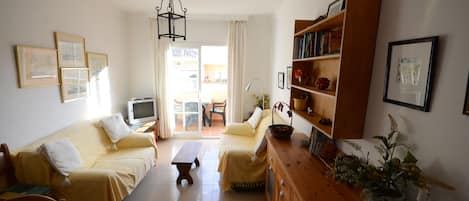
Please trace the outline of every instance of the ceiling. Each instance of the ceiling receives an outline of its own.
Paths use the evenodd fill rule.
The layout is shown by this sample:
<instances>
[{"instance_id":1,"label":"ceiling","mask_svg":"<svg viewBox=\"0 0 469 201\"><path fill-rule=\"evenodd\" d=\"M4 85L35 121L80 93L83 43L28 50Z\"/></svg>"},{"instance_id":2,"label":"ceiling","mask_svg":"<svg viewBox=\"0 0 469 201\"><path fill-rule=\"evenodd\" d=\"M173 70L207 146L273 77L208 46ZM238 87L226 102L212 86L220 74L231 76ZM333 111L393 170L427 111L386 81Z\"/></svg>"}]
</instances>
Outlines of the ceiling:
<instances>
[{"instance_id":1,"label":"ceiling","mask_svg":"<svg viewBox=\"0 0 469 201\"><path fill-rule=\"evenodd\" d=\"M188 8L188 14L203 15L246 15L259 14L272 13L283 0L181 0L184 7ZM161 0L111 0L117 7L127 12L138 12L149 13L154 12L154 8L158 5L160 5ZM174 0L177 10L179 9L179 5L178 0ZM164 0L163 8L168 4L168 0Z\"/></svg>"}]
</instances>

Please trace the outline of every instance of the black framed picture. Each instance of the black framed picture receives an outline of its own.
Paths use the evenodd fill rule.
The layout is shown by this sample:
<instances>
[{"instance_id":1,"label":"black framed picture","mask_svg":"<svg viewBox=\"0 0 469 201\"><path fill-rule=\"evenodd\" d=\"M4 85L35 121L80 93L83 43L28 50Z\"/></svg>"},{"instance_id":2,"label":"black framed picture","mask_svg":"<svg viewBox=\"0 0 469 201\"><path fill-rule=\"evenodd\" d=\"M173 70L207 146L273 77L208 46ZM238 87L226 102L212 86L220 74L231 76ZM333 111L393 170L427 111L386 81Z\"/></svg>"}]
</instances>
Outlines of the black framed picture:
<instances>
[{"instance_id":1,"label":"black framed picture","mask_svg":"<svg viewBox=\"0 0 469 201\"><path fill-rule=\"evenodd\" d=\"M292 81L292 66L287 66L286 76L287 78L286 77L287 81L286 79L287 83L287 89L291 89Z\"/></svg>"},{"instance_id":2,"label":"black framed picture","mask_svg":"<svg viewBox=\"0 0 469 201\"><path fill-rule=\"evenodd\" d=\"M333 16L337 14L345 8L345 0L336 0L329 4L327 13L327 17Z\"/></svg>"},{"instance_id":3,"label":"black framed picture","mask_svg":"<svg viewBox=\"0 0 469 201\"><path fill-rule=\"evenodd\" d=\"M466 94L464 104L463 114L469 115L469 77L468 75L468 80L466 88Z\"/></svg>"},{"instance_id":4,"label":"black framed picture","mask_svg":"<svg viewBox=\"0 0 469 201\"><path fill-rule=\"evenodd\" d=\"M285 75L284 77L284 72L278 72L278 88L283 89L284 89L284 79Z\"/></svg>"},{"instance_id":5,"label":"black framed picture","mask_svg":"<svg viewBox=\"0 0 469 201\"><path fill-rule=\"evenodd\" d=\"M432 37L422 38L407 40L392 42L390 42L388 48L387 65L384 96L383 99L386 102L395 104L427 112L429 111L430 105L433 77L438 45L438 36L434 36Z\"/></svg>"}]
</instances>

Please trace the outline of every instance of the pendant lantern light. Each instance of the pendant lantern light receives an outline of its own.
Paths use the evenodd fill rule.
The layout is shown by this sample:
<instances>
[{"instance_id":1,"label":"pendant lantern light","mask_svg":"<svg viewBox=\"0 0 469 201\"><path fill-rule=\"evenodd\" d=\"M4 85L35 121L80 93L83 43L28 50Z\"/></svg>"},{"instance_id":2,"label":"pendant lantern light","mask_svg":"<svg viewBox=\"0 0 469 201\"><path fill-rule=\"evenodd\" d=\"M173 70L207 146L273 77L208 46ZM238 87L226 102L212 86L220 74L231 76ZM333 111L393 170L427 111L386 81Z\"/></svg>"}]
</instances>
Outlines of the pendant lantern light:
<instances>
[{"instance_id":1,"label":"pendant lantern light","mask_svg":"<svg viewBox=\"0 0 469 201\"><path fill-rule=\"evenodd\" d=\"M155 9L157 13L157 19L158 39L161 39L161 37L165 37L169 38L173 41L178 38L182 38L186 41L186 17L187 9L182 6L181 0L178 0L180 9L182 13L176 13L176 9L174 4L174 0L167 0L168 6L167 4L166 10L163 10L163 5L165 2L165 0L161 0L160 6L157 6ZM176 28L177 24L179 28L179 26L183 26L183 33L177 33ZM163 26L167 26L167 30L164 30ZM165 21L168 24L164 24Z\"/></svg>"}]
</instances>

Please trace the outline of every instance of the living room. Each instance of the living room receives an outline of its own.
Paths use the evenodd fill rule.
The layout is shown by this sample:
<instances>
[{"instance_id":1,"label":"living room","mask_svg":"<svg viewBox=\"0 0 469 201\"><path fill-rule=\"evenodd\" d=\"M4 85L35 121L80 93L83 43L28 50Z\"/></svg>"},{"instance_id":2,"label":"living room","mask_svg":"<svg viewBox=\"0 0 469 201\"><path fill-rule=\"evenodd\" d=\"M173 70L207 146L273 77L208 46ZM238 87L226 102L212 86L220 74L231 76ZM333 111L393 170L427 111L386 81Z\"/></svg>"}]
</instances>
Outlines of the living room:
<instances>
[{"instance_id":1,"label":"living room","mask_svg":"<svg viewBox=\"0 0 469 201\"><path fill-rule=\"evenodd\" d=\"M13 172L15 182L44 187L51 200L259 200L309 200L314 196L314 200L360 200L370 194L376 200L469 200L469 192L463 190L469 186L468 162L464 159L469 153L464 143L469 140L469 93L469 75L464 48L469 45L469 28L464 26L469 2L462 0L449 1L363 0L310 0L202 1L188 0L174 1L175 12L181 14L180 3L187 9L186 39L158 38L155 7L160 6L165 13L169 1L73 0L3 0L0 4L0 81L1 103L0 143L5 143L12 153L13 165L8 169ZM64 57L52 62L57 66L52 81L46 84L30 82L20 66L21 50L38 48L56 57L61 55L61 37L64 41L78 39L84 53L82 59L105 55L106 66L97 77L90 76L84 84L87 91L74 97L66 92L66 71L87 67L83 61L81 65L64 66ZM392 198L375 194L383 189L370 188L371 178L343 181L335 159L352 159L360 165L374 168L381 174L379 159L392 165L392 157L387 161L381 154L387 151L374 149L384 138L372 138L383 135L394 141L396 137L387 135L390 131L405 141L399 162L419 169L418 174L400 168L406 175L404 189L399 188L399 196ZM154 132L133 135L115 141L101 126L92 126L112 115L120 122L129 116L129 101L147 98L153 99L154 120L149 122ZM171 68L160 68L173 60L165 61L163 48L197 49L193 97L177 99L173 96L177 90L189 88L179 82L170 72ZM305 55L298 52L299 42L312 33L343 26L338 53ZM36 148L59 139L67 139L65 145L75 147L65 159L77 158L82 164L60 175ZM331 164L312 153L310 147L290 149L282 146L309 144L317 138L310 137L319 131L331 138L337 149ZM276 123L293 126L294 133L290 140L278 140L265 133L273 118ZM112 169L107 182L94 178L89 183L80 181L90 176L82 172L91 167L102 170ZM409 95L396 96L397 87L393 83L406 83L409 77L409 83L424 83ZM203 47L227 48L221 54L204 63ZM240 148L251 151L241 158L225 153ZM187 100L196 100L195 114L186 109ZM339 66L335 71L313 71L329 65ZM219 102L224 110L209 116ZM226 91L216 92L210 84L225 87ZM327 76L327 85L322 89L318 80ZM404 69L418 69L418 75L413 71L406 78ZM184 24L175 24L176 32L181 33ZM249 131L251 140L239 140ZM288 169L308 172L299 176ZM284 103L291 105L292 113L286 112ZM288 151L301 154L283 158ZM188 167L179 156L191 159ZM256 111L254 106L265 106L265 111ZM56 183L65 184L62 193ZM266 152L258 155L265 142ZM270 166L275 174L274 179L270 178ZM384 176L394 183L397 177ZM357 173L350 169L344 177ZM421 61L412 59L417 56L426 57ZM1 181L1 192L8 188ZM256 119L250 130L244 129ZM316 86L309 89L303 82ZM415 47L411 53L404 48ZM300 111L302 100L306 104Z\"/></svg>"}]
</instances>

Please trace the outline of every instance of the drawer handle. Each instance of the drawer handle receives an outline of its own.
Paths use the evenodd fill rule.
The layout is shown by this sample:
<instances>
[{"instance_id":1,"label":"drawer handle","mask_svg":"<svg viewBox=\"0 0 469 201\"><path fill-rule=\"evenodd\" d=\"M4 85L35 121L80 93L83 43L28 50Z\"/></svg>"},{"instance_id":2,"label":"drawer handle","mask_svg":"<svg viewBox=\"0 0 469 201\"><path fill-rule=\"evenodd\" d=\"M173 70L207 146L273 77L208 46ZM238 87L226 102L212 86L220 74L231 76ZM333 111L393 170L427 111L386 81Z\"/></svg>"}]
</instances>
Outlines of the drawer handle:
<instances>
[{"instance_id":1,"label":"drawer handle","mask_svg":"<svg viewBox=\"0 0 469 201\"><path fill-rule=\"evenodd\" d=\"M283 179L280 180L280 185L283 186L284 186L285 183Z\"/></svg>"},{"instance_id":2,"label":"drawer handle","mask_svg":"<svg viewBox=\"0 0 469 201\"><path fill-rule=\"evenodd\" d=\"M279 194L280 197L284 197L285 195L286 194L282 191L280 191Z\"/></svg>"},{"instance_id":3,"label":"drawer handle","mask_svg":"<svg viewBox=\"0 0 469 201\"><path fill-rule=\"evenodd\" d=\"M272 166L270 165L268 169L271 170L272 170Z\"/></svg>"}]
</instances>

